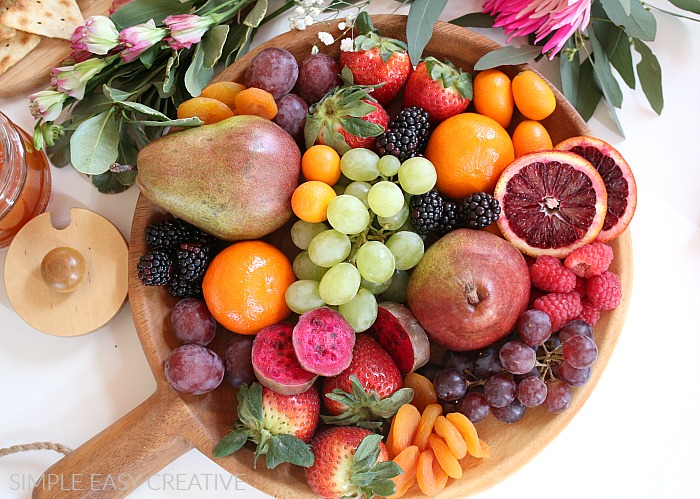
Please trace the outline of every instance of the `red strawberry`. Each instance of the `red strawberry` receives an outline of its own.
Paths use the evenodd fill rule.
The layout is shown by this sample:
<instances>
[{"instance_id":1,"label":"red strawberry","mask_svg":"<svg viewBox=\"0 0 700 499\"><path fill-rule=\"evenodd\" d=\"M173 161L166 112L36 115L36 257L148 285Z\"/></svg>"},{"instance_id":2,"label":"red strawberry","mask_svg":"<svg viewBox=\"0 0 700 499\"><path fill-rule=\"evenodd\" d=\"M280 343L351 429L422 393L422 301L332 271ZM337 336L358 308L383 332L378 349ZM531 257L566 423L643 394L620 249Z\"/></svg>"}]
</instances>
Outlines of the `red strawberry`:
<instances>
[{"instance_id":1,"label":"red strawberry","mask_svg":"<svg viewBox=\"0 0 700 499\"><path fill-rule=\"evenodd\" d=\"M395 483L389 479L401 474L401 470L396 463L389 460L387 451L379 436L366 429L355 427L345 427L331 426L317 433L311 444L311 449L315 458L313 465L305 470L306 480L313 491L324 499L357 498L371 498L377 496L389 496L395 492Z\"/></svg>"},{"instance_id":2,"label":"red strawberry","mask_svg":"<svg viewBox=\"0 0 700 499\"><path fill-rule=\"evenodd\" d=\"M431 123L438 123L450 117L465 111L473 97L472 80L470 73L462 71L447 61L443 63L432 57L428 57L419 63L415 70L409 77L406 84L403 100L403 107L418 106L428 111Z\"/></svg>"},{"instance_id":3,"label":"red strawberry","mask_svg":"<svg viewBox=\"0 0 700 499\"><path fill-rule=\"evenodd\" d=\"M335 149L339 154L343 154L352 148L364 148L373 149L376 137L386 130L389 123L389 116L385 109L380 104L369 97L368 92L371 87L355 85L347 85L331 91L322 100L311 107L307 116L304 132L307 149L315 144L325 144ZM343 72L344 77L352 78L347 67Z\"/></svg>"},{"instance_id":4,"label":"red strawberry","mask_svg":"<svg viewBox=\"0 0 700 499\"><path fill-rule=\"evenodd\" d=\"M393 360L380 344L367 334L358 334L353 351L353 358L348 368L336 376L324 378L322 387L323 403L331 416L323 416L324 422L340 425L355 425L367 428L379 428L383 419L387 419L394 415L401 405L410 402L413 396L413 390L406 388L402 388L403 384L401 373Z\"/></svg>"},{"instance_id":5,"label":"red strawberry","mask_svg":"<svg viewBox=\"0 0 700 499\"><path fill-rule=\"evenodd\" d=\"M304 393L296 395L282 395L254 382L250 387L243 385L238 391L238 419L233 430L218 443L214 450L214 457L224 457L240 449L249 439L257 445L255 456L255 464L260 455L265 455L267 468L272 468L285 461L302 466L310 466L314 459L307 443L314 434L318 423L320 408L320 399L316 387L312 387Z\"/></svg>"}]
</instances>

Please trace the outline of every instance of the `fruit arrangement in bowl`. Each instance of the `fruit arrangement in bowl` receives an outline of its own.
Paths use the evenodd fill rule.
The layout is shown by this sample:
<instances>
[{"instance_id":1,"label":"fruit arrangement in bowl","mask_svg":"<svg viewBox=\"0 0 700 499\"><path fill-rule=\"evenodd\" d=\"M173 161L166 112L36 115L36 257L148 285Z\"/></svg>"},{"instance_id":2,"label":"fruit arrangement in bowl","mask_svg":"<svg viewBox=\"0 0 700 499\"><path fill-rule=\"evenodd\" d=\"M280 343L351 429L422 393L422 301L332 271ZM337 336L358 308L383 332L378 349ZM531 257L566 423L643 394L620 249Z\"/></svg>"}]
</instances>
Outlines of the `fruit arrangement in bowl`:
<instances>
[{"instance_id":1,"label":"fruit arrangement in bowl","mask_svg":"<svg viewBox=\"0 0 700 499\"><path fill-rule=\"evenodd\" d=\"M398 15L364 18L349 47L336 44L313 50L318 29L275 37L225 70L207 89L178 108L179 117L198 116L205 126L172 132L141 150L137 181L141 190L131 236L130 299L139 335L160 388L186 407L198 432L193 445L267 494L288 497L373 497L462 497L489 487L520 468L564 428L590 394L613 350L626 312L631 282L631 241L627 229L637 204L634 177L625 160L610 145L593 137L567 101L532 69L523 65L475 72L472 64L496 45L462 28L438 23L421 61L414 68L404 48L405 18Z\"/></svg>"}]
</instances>

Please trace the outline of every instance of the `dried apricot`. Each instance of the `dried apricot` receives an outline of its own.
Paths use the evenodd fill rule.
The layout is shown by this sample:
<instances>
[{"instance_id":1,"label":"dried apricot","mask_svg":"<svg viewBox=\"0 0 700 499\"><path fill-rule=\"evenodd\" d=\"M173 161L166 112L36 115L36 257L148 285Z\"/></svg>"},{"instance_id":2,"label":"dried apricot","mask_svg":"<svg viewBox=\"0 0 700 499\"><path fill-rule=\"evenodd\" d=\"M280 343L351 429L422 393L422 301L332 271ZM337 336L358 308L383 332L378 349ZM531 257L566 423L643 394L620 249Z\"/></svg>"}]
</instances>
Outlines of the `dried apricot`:
<instances>
[{"instance_id":1,"label":"dried apricot","mask_svg":"<svg viewBox=\"0 0 700 499\"><path fill-rule=\"evenodd\" d=\"M322 182L316 181L308 181L299 185L294 191L292 195L291 202L292 209L295 215L302 220L311 223L324 222L327 218L327 210L329 202L337 195L332 187Z\"/></svg>"},{"instance_id":2,"label":"dried apricot","mask_svg":"<svg viewBox=\"0 0 700 499\"><path fill-rule=\"evenodd\" d=\"M432 382L428 378L417 373L413 372L408 374L404 377L404 387L413 389L414 395L411 403L422 413L427 405L437 403L437 396Z\"/></svg>"},{"instance_id":3,"label":"dried apricot","mask_svg":"<svg viewBox=\"0 0 700 499\"><path fill-rule=\"evenodd\" d=\"M392 460L403 469L403 473L392 479L396 485L396 492L388 497L394 499L403 496L413 484L416 479L416 473L420 452L416 446L407 447Z\"/></svg>"},{"instance_id":4,"label":"dried apricot","mask_svg":"<svg viewBox=\"0 0 700 499\"><path fill-rule=\"evenodd\" d=\"M413 443L418 446L419 450L424 451L428 446L429 436L433 433L434 424L438 416L442 415L443 409L440 404L429 404L422 413L417 432Z\"/></svg>"},{"instance_id":5,"label":"dried apricot","mask_svg":"<svg viewBox=\"0 0 700 499\"><path fill-rule=\"evenodd\" d=\"M429 446L433 451L438 462L448 476L452 478L459 479L462 475L462 469L460 464L443 439L434 433L429 436Z\"/></svg>"},{"instance_id":6,"label":"dried apricot","mask_svg":"<svg viewBox=\"0 0 700 499\"><path fill-rule=\"evenodd\" d=\"M539 122L531 120L525 120L517 125L512 135L515 157L518 157L528 153L549 150L553 148L551 137L545 127Z\"/></svg>"},{"instance_id":7,"label":"dried apricot","mask_svg":"<svg viewBox=\"0 0 700 499\"><path fill-rule=\"evenodd\" d=\"M196 117L203 121L206 124L212 124L234 116L233 111L225 104L215 99L199 96L187 100L181 103L177 109L177 118L180 119Z\"/></svg>"},{"instance_id":8,"label":"dried apricot","mask_svg":"<svg viewBox=\"0 0 700 499\"><path fill-rule=\"evenodd\" d=\"M438 463L432 450L428 449L422 451L419 457L416 473L416 480L422 493L429 496L434 496L443 491L447 483L449 477Z\"/></svg>"},{"instance_id":9,"label":"dried apricot","mask_svg":"<svg viewBox=\"0 0 700 499\"><path fill-rule=\"evenodd\" d=\"M456 427L464 439L466 444L468 453L473 456L478 458L485 457L478 435L476 429L471 421L463 414L457 412L446 414L446 419Z\"/></svg>"},{"instance_id":10,"label":"dried apricot","mask_svg":"<svg viewBox=\"0 0 700 499\"><path fill-rule=\"evenodd\" d=\"M318 144L307 149L302 157L301 168L303 176L307 180L317 180L328 184L332 186L337 183L341 176L340 159L340 155L332 148L326 145Z\"/></svg>"},{"instance_id":11,"label":"dried apricot","mask_svg":"<svg viewBox=\"0 0 700 499\"><path fill-rule=\"evenodd\" d=\"M512 81L512 90L515 104L519 111L527 118L531 120L542 120L549 116L554 110L556 106L556 99L552 90L545 80L536 73L530 70L525 70L516 75Z\"/></svg>"},{"instance_id":12,"label":"dried apricot","mask_svg":"<svg viewBox=\"0 0 700 499\"><path fill-rule=\"evenodd\" d=\"M514 109L514 101L510 79L506 74L499 70L495 69L490 69L479 72L475 77L473 81L474 107L478 113L492 118L505 128L509 126L511 121Z\"/></svg>"},{"instance_id":13,"label":"dried apricot","mask_svg":"<svg viewBox=\"0 0 700 499\"><path fill-rule=\"evenodd\" d=\"M247 88L245 85L235 82L229 81L220 81L209 85L202 90L201 96L215 99L225 104L235 112L236 111L235 96L241 91Z\"/></svg>"},{"instance_id":14,"label":"dried apricot","mask_svg":"<svg viewBox=\"0 0 700 499\"><path fill-rule=\"evenodd\" d=\"M434 428L436 434L444 439L451 452L457 459L461 459L465 457L467 453L466 441L456 427L448 420L443 416L439 416L436 420Z\"/></svg>"},{"instance_id":15,"label":"dried apricot","mask_svg":"<svg viewBox=\"0 0 700 499\"><path fill-rule=\"evenodd\" d=\"M416 407L410 404L404 404L399 409L393 419L390 431L390 442L391 447L388 447L390 453L397 457L401 452L412 444L415 438L421 418L421 414Z\"/></svg>"},{"instance_id":16,"label":"dried apricot","mask_svg":"<svg viewBox=\"0 0 700 499\"><path fill-rule=\"evenodd\" d=\"M251 87L237 93L234 98L237 111L242 115L256 115L271 120L277 115L278 110L277 105L272 94L264 90L255 87Z\"/></svg>"}]
</instances>

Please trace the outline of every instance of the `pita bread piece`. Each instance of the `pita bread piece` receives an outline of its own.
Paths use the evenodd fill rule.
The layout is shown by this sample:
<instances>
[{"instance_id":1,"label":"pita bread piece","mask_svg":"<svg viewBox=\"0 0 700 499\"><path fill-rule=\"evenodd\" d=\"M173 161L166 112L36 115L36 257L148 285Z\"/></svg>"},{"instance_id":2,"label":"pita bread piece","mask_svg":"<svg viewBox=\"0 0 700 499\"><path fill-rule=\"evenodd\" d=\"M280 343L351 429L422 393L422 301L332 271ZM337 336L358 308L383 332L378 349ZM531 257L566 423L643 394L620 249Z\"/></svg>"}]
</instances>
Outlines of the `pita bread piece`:
<instances>
[{"instance_id":1,"label":"pita bread piece","mask_svg":"<svg viewBox=\"0 0 700 499\"><path fill-rule=\"evenodd\" d=\"M76 27L84 24L84 19L75 0L15 0L14 4L8 8L6 12L0 16L0 24L22 31L52 38L61 38L69 41Z\"/></svg>"},{"instance_id":2,"label":"pita bread piece","mask_svg":"<svg viewBox=\"0 0 700 499\"><path fill-rule=\"evenodd\" d=\"M17 31L13 38L0 42L0 76L20 60L39 44L41 37L37 35L25 32Z\"/></svg>"},{"instance_id":3,"label":"pita bread piece","mask_svg":"<svg viewBox=\"0 0 700 499\"><path fill-rule=\"evenodd\" d=\"M7 27L1 24L0 25L0 42L11 38L15 36L16 32L14 28ZM0 17L14 2L14 0L0 0Z\"/></svg>"}]
</instances>

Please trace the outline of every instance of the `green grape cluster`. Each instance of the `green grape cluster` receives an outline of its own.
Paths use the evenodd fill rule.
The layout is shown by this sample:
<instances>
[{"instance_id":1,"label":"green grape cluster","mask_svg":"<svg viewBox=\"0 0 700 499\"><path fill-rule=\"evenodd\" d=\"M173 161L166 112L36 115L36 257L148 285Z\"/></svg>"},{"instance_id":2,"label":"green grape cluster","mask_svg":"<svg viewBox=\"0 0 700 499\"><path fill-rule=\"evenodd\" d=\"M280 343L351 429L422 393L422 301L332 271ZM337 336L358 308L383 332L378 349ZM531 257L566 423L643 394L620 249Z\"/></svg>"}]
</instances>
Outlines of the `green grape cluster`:
<instances>
[{"instance_id":1,"label":"green grape cluster","mask_svg":"<svg viewBox=\"0 0 700 499\"><path fill-rule=\"evenodd\" d=\"M418 195L430 191L435 185L437 174L431 162L423 157L414 157L403 162L391 155L380 157L369 149L355 148L342 155L340 166L343 176L333 188L338 195L327 205L327 222L311 223L299 220L291 228L291 239L301 251L292 263L297 280L286 292L286 301L291 310L299 314L323 306L335 307L357 332L365 331L373 324L377 316L377 295L391 301L404 302L411 269L421 260L425 249L423 238L413 230L409 221L409 200L411 195Z\"/></svg>"}]
</instances>

